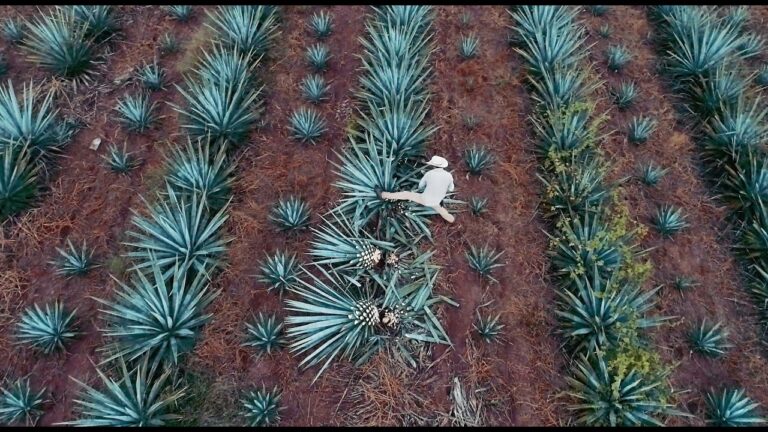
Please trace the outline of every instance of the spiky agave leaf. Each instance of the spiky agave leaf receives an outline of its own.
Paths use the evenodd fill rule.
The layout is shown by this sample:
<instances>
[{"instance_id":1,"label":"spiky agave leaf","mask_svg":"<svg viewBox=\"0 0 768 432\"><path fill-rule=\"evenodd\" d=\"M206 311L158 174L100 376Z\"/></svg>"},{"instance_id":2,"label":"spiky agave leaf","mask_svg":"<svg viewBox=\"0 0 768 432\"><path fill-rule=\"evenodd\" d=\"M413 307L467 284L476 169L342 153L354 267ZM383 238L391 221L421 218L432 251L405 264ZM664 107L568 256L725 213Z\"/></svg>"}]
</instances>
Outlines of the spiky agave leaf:
<instances>
[{"instance_id":1,"label":"spiky agave leaf","mask_svg":"<svg viewBox=\"0 0 768 432\"><path fill-rule=\"evenodd\" d=\"M468 27L471 22L472 16L470 12L468 11L463 11L459 16L459 24L463 27Z\"/></svg>"},{"instance_id":2,"label":"spiky agave leaf","mask_svg":"<svg viewBox=\"0 0 768 432\"><path fill-rule=\"evenodd\" d=\"M283 337L283 322L278 322L275 315L266 316L260 311L258 318L254 318L253 323L246 323L247 333L247 340L242 344L245 346L252 346L271 354L273 349L278 349L286 343Z\"/></svg>"},{"instance_id":3,"label":"spiky agave leaf","mask_svg":"<svg viewBox=\"0 0 768 432\"><path fill-rule=\"evenodd\" d=\"M496 341L501 333L504 326L504 324L499 323L500 315L482 317L478 311L477 316L477 322L473 324L473 326L483 340L488 343Z\"/></svg>"},{"instance_id":4,"label":"spiky agave leaf","mask_svg":"<svg viewBox=\"0 0 768 432\"><path fill-rule=\"evenodd\" d=\"M93 257L95 250L89 249L84 238L80 250L77 250L69 238L67 241L68 247L68 251L57 247L56 249L60 256L59 260L49 261L58 268L55 273L69 277L84 275L92 269L101 266L94 263Z\"/></svg>"},{"instance_id":5,"label":"spiky agave leaf","mask_svg":"<svg viewBox=\"0 0 768 432\"><path fill-rule=\"evenodd\" d=\"M763 107L760 97L755 98L749 103L745 97L740 97L737 103L719 112L708 119L704 126L703 135L703 152L706 163L713 167L718 167L723 164L736 164L742 156L758 153L762 150L758 150L768 137L768 122L764 122L768 108Z\"/></svg>"},{"instance_id":6,"label":"spiky agave leaf","mask_svg":"<svg viewBox=\"0 0 768 432\"><path fill-rule=\"evenodd\" d=\"M240 144L246 139L249 132L256 122L261 112L260 90L254 90L249 84L247 76L242 76L238 81L231 83L221 81L217 83L207 79L199 83L186 78L188 92L175 85L186 101L188 108L181 108L174 104L170 104L183 118L182 127L193 138L209 137L212 141L226 141L235 144Z\"/></svg>"},{"instance_id":7,"label":"spiky agave leaf","mask_svg":"<svg viewBox=\"0 0 768 432\"><path fill-rule=\"evenodd\" d=\"M545 5L525 5L508 11L516 25L511 28L522 37L532 38L547 31L557 32L561 32L571 27L578 13L578 9L563 6Z\"/></svg>"},{"instance_id":8,"label":"spiky agave leaf","mask_svg":"<svg viewBox=\"0 0 768 432\"><path fill-rule=\"evenodd\" d=\"M705 118L716 115L721 112L738 106L740 100L743 93L748 90L748 82L740 76L740 69L724 64L719 67L708 77L697 79L690 87L686 94L690 100L693 111L698 113Z\"/></svg>"},{"instance_id":9,"label":"spiky agave leaf","mask_svg":"<svg viewBox=\"0 0 768 432\"><path fill-rule=\"evenodd\" d=\"M261 274L258 277L258 281L263 283L268 284L268 291L276 290L280 294L290 287L299 283L299 271L300 267L296 259L296 254L289 255L283 251L277 251L276 253L266 258L260 265Z\"/></svg>"},{"instance_id":10,"label":"spiky agave leaf","mask_svg":"<svg viewBox=\"0 0 768 432\"><path fill-rule=\"evenodd\" d=\"M597 157L578 158L572 155L554 174L537 175L545 185L544 201L546 205L545 210L547 218L560 212L581 212L589 208L600 205L607 197L613 186L605 182L607 171L607 165L605 161Z\"/></svg>"},{"instance_id":11,"label":"spiky agave leaf","mask_svg":"<svg viewBox=\"0 0 768 432\"><path fill-rule=\"evenodd\" d=\"M146 89L153 91L163 90L166 76L165 70L158 65L156 57L152 63L144 63L143 67L137 71L137 77L138 79Z\"/></svg>"},{"instance_id":12,"label":"spiky agave leaf","mask_svg":"<svg viewBox=\"0 0 768 432\"><path fill-rule=\"evenodd\" d=\"M669 69L672 75L683 79L706 75L710 73L713 69L731 59L745 56L743 51L739 49L740 37L733 26L725 22L710 21L705 25L689 25L682 31L674 32L669 53L671 61Z\"/></svg>"},{"instance_id":13,"label":"spiky agave leaf","mask_svg":"<svg viewBox=\"0 0 768 432\"><path fill-rule=\"evenodd\" d=\"M15 43L20 43L24 39L25 33L25 25L23 21L11 18L6 18L2 24L2 32L3 36L8 42Z\"/></svg>"},{"instance_id":14,"label":"spiky agave leaf","mask_svg":"<svg viewBox=\"0 0 768 432\"><path fill-rule=\"evenodd\" d=\"M749 260L757 264L764 269L768 269L768 238L768 215L765 210L761 210L751 221L748 221L742 231L740 240L734 247L744 259Z\"/></svg>"},{"instance_id":15,"label":"spiky agave leaf","mask_svg":"<svg viewBox=\"0 0 768 432\"><path fill-rule=\"evenodd\" d=\"M250 391L241 402L244 410L243 414L251 427L259 427L277 424L280 419L279 411L284 408L280 405L281 392L276 387L268 391L264 385L262 388L255 391Z\"/></svg>"},{"instance_id":16,"label":"spiky agave leaf","mask_svg":"<svg viewBox=\"0 0 768 432\"><path fill-rule=\"evenodd\" d=\"M607 278L619 270L624 260L624 253L630 245L631 232L619 238L611 232L611 228L604 211L598 210L575 213L573 215L558 222L555 234L550 237L550 249L548 253L555 276L566 288L576 279L584 275L589 279L593 279L592 271L597 271L600 277Z\"/></svg>"},{"instance_id":17,"label":"spiky agave leaf","mask_svg":"<svg viewBox=\"0 0 768 432\"><path fill-rule=\"evenodd\" d=\"M685 216L681 208L666 204L665 204L657 209L652 221L653 226L659 231L662 236L669 237L678 232L689 225L685 219Z\"/></svg>"},{"instance_id":18,"label":"spiky agave leaf","mask_svg":"<svg viewBox=\"0 0 768 432\"><path fill-rule=\"evenodd\" d=\"M10 79L5 87L0 87L0 149L15 143L26 144L38 154L45 154L56 150L60 144L55 133L58 110L53 107L53 92L49 91L42 100L39 88L34 86L32 82L23 86L21 100L17 96Z\"/></svg>"},{"instance_id":19,"label":"spiky agave leaf","mask_svg":"<svg viewBox=\"0 0 768 432\"><path fill-rule=\"evenodd\" d=\"M659 326L666 318L660 317L647 317L646 313L656 305L655 295L661 286L644 292L639 286L634 286L612 277L606 278L601 277L596 268L590 272L591 276L578 276L573 278L570 289L558 290L559 299L556 312L560 323L559 331L573 352L590 354L616 346L627 328L638 330Z\"/></svg>"},{"instance_id":20,"label":"spiky agave leaf","mask_svg":"<svg viewBox=\"0 0 768 432\"><path fill-rule=\"evenodd\" d=\"M666 173L670 169L666 168L662 168L654 163L652 161L641 166L640 173L640 178L643 183L649 186L656 186L661 179Z\"/></svg>"},{"instance_id":21,"label":"spiky agave leaf","mask_svg":"<svg viewBox=\"0 0 768 432\"><path fill-rule=\"evenodd\" d=\"M210 53L206 50L202 48L202 53L198 60L198 63L194 71L202 80L206 80L216 84L224 83L227 85L235 85L243 80L247 89L255 88L257 83L255 70L260 62L261 57L256 57L253 52L249 51L245 52L227 47L220 43L215 43Z\"/></svg>"},{"instance_id":22,"label":"spiky agave leaf","mask_svg":"<svg viewBox=\"0 0 768 432\"><path fill-rule=\"evenodd\" d=\"M17 325L16 339L18 343L27 344L40 350L45 354L49 354L57 350L65 350L65 346L75 338L79 333L74 330L74 320L76 309L67 314L63 304L57 300L51 309L51 304L46 304L44 312L36 303L24 311Z\"/></svg>"},{"instance_id":23,"label":"spiky agave leaf","mask_svg":"<svg viewBox=\"0 0 768 432\"><path fill-rule=\"evenodd\" d=\"M327 94L330 88L323 77L317 74L312 74L302 79L301 88L303 96L309 101L316 104L328 99Z\"/></svg>"},{"instance_id":24,"label":"spiky agave leaf","mask_svg":"<svg viewBox=\"0 0 768 432\"><path fill-rule=\"evenodd\" d=\"M470 267L482 276L487 278L495 282L498 282L491 274L494 268L503 266L503 263L497 263L498 260L504 252L503 250L497 253L497 251L487 245L480 247L475 247L474 245L470 245L469 251L464 252Z\"/></svg>"},{"instance_id":25,"label":"spiky agave leaf","mask_svg":"<svg viewBox=\"0 0 768 432\"><path fill-rule=\"evenodd\" d=\"M589 124L591 109L579 109L562 112L558 111L532 116L532 122L539 140L535 151L541 155L546 155L553 151L559 153L574 152L584 148L591 142L593 132Z\"/></svg>"},{"instance_id":26,"label":"spiky agave leaf","mask_svg":"<svg viewBox=\"0 0 768 432\"><path fill-rule=\"evenodd\" d=\"M327 129L327 122L319 112L311 107L300 107L291 114L289 128L292 133L292 138L303 142L308 142L315 144L317 139L319 139Z\"/></svg>"},{"instance_id":27,"label":"spiky agave leaf","mask_svg":"<svg viewBox=\"0 0 768 432\"><path fill-rule=\"evenodd\" d=\"M562 69L558 68L553 71L543 71L540 76L528 76L529 81L533 88L532 98L542 105L540 109L562 119L569 117L559 112L564 108L585 100L603 83L590 76L587 70L581 69Z\"/></svg>"},{"instance_id":28,"label":"spiky agave leaf","mask_svg":"<svg viewBox=\"0 0 768 432\"><path fill-rule=\"evenodd\" d=\"M593 6L589 6L589 10L592 15L598 17L605 15L608 11L608 6L598 5L591 5Z\"/></svg>"},{"instance_id":29,"label":"spiky agave leaf","mask_svg":"<svg viewBox=\"0 0 768 432\"><path fill-rule=\"evenodd\" d=\"M310 272L305 272L310 281L300 279L300 286L288 288L298 297L286 300L285 309L292 313L285 320L287 327L287 336L291 339L290 352L298 354L309 353L298 365L303 368L308 368L320 362L324 362L313 382L325 371L333 360L338 357L354 360L360 355L361 348L368 343L380 321L379 310L373 291L380 288L370 286L370 280L364 280L362 285L358 285L334 272L329 272L318 266L319 273L323 276L322 280Z\"/></svg>"},{"instance_id":30,"label":"spiky agave leaf","mask_svg":"<svg viewBox=\"0 0 768 432\"><path fill-rule=\"evenodd\" d=\"M313 68L315 72L325 71L328 67L328 63L331 57L330 51L326 45L318 43L308 48L305 54L306 59L309 65Z\"/></svg>"},{"instance_id":31,"label":"spiky agave leaf","mask_svg":"<svg viewBox=\"0 0 768 432\"><path fill-rule=\"evenodd\" d=\"M459 43L459 55L464 59L469 59L475 57L477 54L479 42L479 38L477 37L476 33L471 33L466 36L462 36Z\"/></svg>"},{"instance_id":32,"label":"spiky agave leaf","mask_svg":"<svg viewBox=\"0 0 768 432\"><path fill-rule=\"evenodd\" d=\"M323 217L320 228L312 228L314 236L309 253L313 258L315 264L328 264L337 265L336 270L349 269L354 271L363 270L370 270L382 260L384 251L390 250L394 247L393 243L377 240L360 228L354 227L349 219L335 211L331 221Z\"/></svg>"},{"instance_id":33,"label":"spiky agave leaf","mask_svg":"<svg viewBox=\"0 0 768 432\"><path fill-rule=\"evenodd\" d=\"M623 81L617 89L613 89L612 92L614 99L614 101L619 109L622 110L629 108L633 103L637 97L638 93L636 86L634 81Z\"/></svg>"},{"instance_id":34,"label":"spiky agave leaf","mask_svg":"<svg viewBox=\"0 0 768 432\"><path fill-rule=\"evenodd\" d=\"M760 213L764 211L764 203L768 202L768 160L763 156L757 156L750 154L745 157L739 170L726 164L724 180L721 186L723 193L719 196L734 209L740 212L744 219L748 220L758 217Z\"/></svg>"},{"instance_id":35,"label":"spiky agave leaf","mask_svg":"<svg viewBox=\"0 0 768 432\"><path fill-rule=\"evenodd\" d=\"M612 32L612 31L611 27L607 24L602 24L598 30L597 32L599 36L606 39L611 36Z\"/></svg>"},{"instance_id":36,"label":"spiky agave leaf","mask_svg":"<svg viewBox=\"0 0 768 432\"><path fill-rule=\"evenodd\" d=\"M760 416L756 409L760 404L746 396L743 388L736 389L732 388L726 388L720 393L710 390L706 395L706 400L708 409L707 416L707 423L717 426L748 426L762 424L766 423L766 419Z\"/></svg>"},{"instance_id":37,"label":"spiky agave leaf","mask_svg":"<svg viewBox=\"0 0 768 432\"><path fill-rule=\"evenodd\" d=\"M37 174L40 166L33 161L28 146L16 144L6 144L4 147L0 146L0 222L23 211L31 205L37 193Z\"/></svg>"},{"instance_id":38,"label":"spiky agave leaf","mask_svg":"<svg viewBox=\"0 0 768 432\"><path fill-rule=\"evenodd\" d=\"M240 5L236 6L220 6L213 12L207 12L212 21L208 25L226 46L238 49L245 53L252 52L258 56L266 53L279 33L278 28L276 8L268 6L261 6Z\"/></svg>"},{"instance_id":39,"label":"spiky agave leaf","mask_svg":"<svg viewBox=\"0 0 768 432\"><path fill-rule=\"evenodd\" d=\"M313 32L314 36L318 39L323 39L329 36L332 32L333 27L332 22L332 18L331 14L324 10L323 10L318 13L314 13L311 17L309 22L309 26Z\"/></svg>"},{"instance_id":40,"label":"spiky agave leaf","mask_svg":"<svg viewBox=\"0 0 768 432\"><path fill-rule=\"evenodd\" d=\"M755 74L755 83L762 87L768 87L768 64L762 64L758 69Z\"/></svg>"},{"instance_id":41,"label":"spiky agave leaf","mask_svg":"<svg viewBox=\"0 0 768 432\"><path fill-rule=\"evenodd\" d=\"M59 423L61 425L87 426L164 426L168 420L176 420L180 416L168 413L170 407L184 395L186 388L170 392L169 378L172 372L170 368L161 373L149 369L147 356L131 371L121 357L118 362L119 381L114 381L97 368L96 370L105 388L100 391L76 379L72 378L83 390L78 398L74 400L81 417L80 419Z\"/></svg>"},{"instance_id":42,"label":"spiky agave leaf","mask_svg":"<svg viewBox=\"0 0 768 432\"><path fill-rule=\"evenodd\" d=\"M10 385L1 387L2 395L0 395L0 423L7 425L19 424L34 425L43 413L42 405L48 401L43 397L46 391L45 387L35 394L33 392L28 378L23 378L17 380Z\"/></svg>"},{"instance_id":43,"label":"spiky agave leaf","mask_svg":"<svg viewBox=\"0 0 768 432\"><path fill-rule=\"evenodd\" d=\"M113 171L119 173L126 173L135 168L140 164L140 161L133 157L131 152L126 152L126 144L124 143L122 150L113 144L109 148L107 154L101 157L106 161L107 166Z\"/></svg>"},{"instance_id":44,"label":"spiky agave leaf","mask_svg":"<svg viewBox=\"0 0 768 432\"><path fill-rule=\"evenodd\" d=\"M630 143L637 144L641 144L647 142L651 135L655 130L658 122L653 118L641 115L639 116L633 117L628 126L628 130L627 137Z\"/></svg>"},{"instance_id":45,"label":"spiky agave leaf","mask_svg":"<svg viewBox=\"0 0 768 432\"><path fill-rule=\"evenodd\" d=\"M104 349L109 355L105 362L124 357L131 362L143 356L150 358L153 369L158 365L177 366L181 355L191 351L202 326L211 319L212 314L203 312L219 293L209 288L210 268L206 268L196 271L187 263L177 263L172 266L169 277L164 276L161 268L156 261L152 261L148 272L136 271L127 285L116 279L120 287L113 301L95 299L106 307L100 310L109 324L102 332L110 339L110 343Z\"/></svg>"},{"instance_id":46,"label":"spiky agave leaf","mask_svg":"<svg viewBox=\"0 0 768 432\"><path fill-rule=\"evenodd\" d=\"M473 215L477 216L487 211L487 207L488 199L484 197L471 197L469 203L470 210Z\"/></svg>"},{"instance_id":47,"label":"spiky agave leaf","mask_svg":"<svg viewBox=\"0 0 768 432\"><path fill-rule=\"evenodd\" d=\"M225 238L221 235L220 228L229 217L226 204L216 214L210 214L198 194L192 194L190 198L177 192L167 183L165 199L160 199L158 203L150 207L148 217L142 217L133 209L132 223L141 231L127 231L128 236L134 238L135 242L124 242L129 246L136 248L125 255L137 260L136 269L150 268L156 264L165 270L166 278L171 275L177 262L188 262L195 271L202 272L218 265L222 254L226 249L226 245L231 239Z\"/></svg>"},{"instance_id":48,"label":"spiky agave leaf","mask_svg":"<svg viewBox=\"0 0 768 432\"><path fill-rule=\"evenodd\" d=\"M0 77L4 76L8 71L8 63L6 58L4 54L0 52Z\"/></svg>"},{"instance_id":49,"label":"spiky agave leaf","mask_svg":"<svg viewBox=\"0 0 768 432\"><path fill-rule=\"evenodd\" d=\"M728 331L723 327L721 322L713 324L707 323L706 319L690 331L689 337L694 350L708 356L717 357L724 354L729 347L733 346L727 342Z\"/></svg>"},{"instance_id":50,"label":"spiky agave leaf","mask_svg":"<svg viewBox=\"0 0 768 432\"><path fill-rule=\"evenodd\" d=\"M580 355L573 369L573 376L565 377L571 387L567 393L577 401L568 408L577 413L576 422L581 425L593 426L664 426L658 417L671 414L684 415L676 410L660 393L666 376L648 377L633 369L621 375L609 368L602 353L590 356Z\"/></svg>"},{"instance_id":51,"label":"spiky agave leaf","mask_svg":"<svg viewBox=\"0 0 768 432\"><path fill-rule=\"evenodd\" d=\"M749 32L741 36L739 43L738 48L742 52L744 57L751 57L759 55L763 49L764 43L764 39L759 35L753 32Z\"/></svg>"},{"instance_id":52,"label":"spiky agave leaf","mask_svg":"<svg viewBox=\"0 0 768 432\"><path fill-rule=\"evenodd\" d=\"M682 292L689 290L699 284L692 278L684 276L679 276L674 279L673 285L677 290Z\"/></svg>"},{"instance_id":53,"label":"spiky agave leaf","mask_svg":"<svg viewBox=\"0 0 768 432\"><path fill-rule=\"evenodd\" d=\"M227 158L227 145L220 145L216 151L212 150L210 140L205 138L193 140L187 137L187 143L171 147L170 153L165 155L166 173L166 180L173 188L183 196L189 197L196 195L211 209L218 210L225 205L230 196L234 170L237 166Z\"/></svg>"},{"instance_id":54,"label":"spiky agave leaf","mask_svg":"<svg viewBox=\"0 0 768 432\"><path fill-rule=\"evenodd\" d=\"M480 175L492 165L495 160L495 158L491 152L484 146L473 145L473 147L466 150L464 154L464 159L469 173L476 175Z\"/></svg>"},{"instance_id":55,"label":"spiky agave leaf","mask_svg":"<svg viewBox=\"0 0 768 432\"><path fill-rule=\"evenodd\" d=\"M626 47L619 45L612 45L607 48L606 53L606 62L609 69L615 72L617 72L621 70L628 64L632 57L631 53L627 49Z\"/></svg>"},{"instance_id":56,"label":"spiky agave leaf","mask_svg":"<svg viewBox=\"0 0 768 432\"><path fill-rule=\"evenodd\" d=\"M119 119L125 129L132 132L141 133L148 129L157 119L155 112L156 102L150 103L150 98L148 93L143 92L136 95L127 95L123 98L119 99L115 109L120 115Z\"/></svg>"},{"instance_id":57,"label":"spiky agave leaf","mask_svg":"<svg viewBox=\"0 0 768 432\"><path fill-rule=\"evenodd\" d=\"M171 33L166 32L161 38L159 44L159 49L160 53L165 54L172 54L178 52L180 49L180 45L178 41L175 36Z\"/></svg>"},{"instance_id":58,"label":"spiky agave leaf","mask_svg":"<svg viewBox=\"0 0 768 432\"><path fill-rule=\"evenodd\" d=\"M730 7L723 19L731 25L738 31L746 24L750 16L749 7L745 5Z\"/></svg>"},{"instance_id":59,"label":"spiky agave leaf","mask_svg":"<svg viewBox=\"0 0 768 432\"><path fill-rule=\"evenodd\" d=\"M119 29L119 24L113 6L109 5L75 5L73 10L76 20L81 23L85 24L86 28L86 35L98 41L102 41L109 37Z\"/></svg>"},{"instance_id":60,"label":"spiky agave leaf","mask_svg":"<svg viewBox=\"0 0 768 432\"><path fill-rule=\"evenodd\" d=\"M299 230L308 228L311 213L308 204L298 196L291 196L287 198L278 200L268 217L283 231Z\"/></svg>"},{"instance_id":61,"label":"spiky agave leaf","mask_svg":"<svg viewBox=\"0 0 768 432\"><path fill-rule=\"evenodd\" d=\"M165 11L169 16L177 21L182 22L187 22L191 17L193 13L193 8L189 5L169 5L164 7Z\"/></svg>"},{"instance_id":62,"label":"spiky agave leaf","mask_svg":"<svg viewBox=\"0 0 768 432\"><path fill-rule=\"evenodd\" d=\"M71 10L61 7L57 7L48 14L43 14L35 18L35 22L26 22L27 34L22 43L22 47L27 53L29 59L59 76L66 78L80 78L94 65L93 40L88 34L88 23L79 21Z\"/></svg>"}]
</instances>

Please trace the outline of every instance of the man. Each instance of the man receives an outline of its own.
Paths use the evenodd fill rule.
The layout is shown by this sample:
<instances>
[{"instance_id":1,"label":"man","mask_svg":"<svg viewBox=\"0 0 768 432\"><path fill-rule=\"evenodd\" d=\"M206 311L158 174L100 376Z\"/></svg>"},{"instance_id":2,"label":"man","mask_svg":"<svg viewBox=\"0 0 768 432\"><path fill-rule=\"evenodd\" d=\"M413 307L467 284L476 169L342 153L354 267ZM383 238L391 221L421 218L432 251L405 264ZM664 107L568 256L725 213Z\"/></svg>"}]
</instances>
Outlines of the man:
<instances>
[{"instance_id":1,"label":"man","mask_svg":"<svg viewBox=\"0 0 768 432\"><path fill-rule=\"evenodd\" d=\"M379 188L375 188L378 195L381 199L398 200L408 200L426 206L431 207L447 221L452 224L456 218L440 205L442 201L448 192L454 192L454 184L452 175L444 169L448 167L448 162L445 158L438 156L433 156L427 164L436 167L425 174L421 180L418 187L419 190L424 189L422 193L405 191L392 193L388 192L384 192Z\"/></svg>"}]
</instances>

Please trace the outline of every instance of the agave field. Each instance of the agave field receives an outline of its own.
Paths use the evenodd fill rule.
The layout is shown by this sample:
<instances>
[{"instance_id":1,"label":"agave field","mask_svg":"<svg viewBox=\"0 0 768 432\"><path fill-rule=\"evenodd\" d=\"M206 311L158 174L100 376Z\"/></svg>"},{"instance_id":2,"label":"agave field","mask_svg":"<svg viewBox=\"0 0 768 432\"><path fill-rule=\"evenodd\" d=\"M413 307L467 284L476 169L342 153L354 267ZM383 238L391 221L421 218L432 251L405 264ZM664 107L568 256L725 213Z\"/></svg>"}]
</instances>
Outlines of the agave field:
<instances>
[{"instance_id":1,"label":"agave field","mask_svg":"<svg viewBox=\"0 0 768 432\"><path fill-rule=\"evenodd\" d=\"M90 6L0 6L0 425L151 426L481 426L761 425L768 421L767 326L768 316L768 112L762 95L768 82L764 6ZM456 188L441 202L457 219L450 224L429 207L381 198L377 191L415 191L433 154L447 158Z\"/></svg>"}]
</instances>

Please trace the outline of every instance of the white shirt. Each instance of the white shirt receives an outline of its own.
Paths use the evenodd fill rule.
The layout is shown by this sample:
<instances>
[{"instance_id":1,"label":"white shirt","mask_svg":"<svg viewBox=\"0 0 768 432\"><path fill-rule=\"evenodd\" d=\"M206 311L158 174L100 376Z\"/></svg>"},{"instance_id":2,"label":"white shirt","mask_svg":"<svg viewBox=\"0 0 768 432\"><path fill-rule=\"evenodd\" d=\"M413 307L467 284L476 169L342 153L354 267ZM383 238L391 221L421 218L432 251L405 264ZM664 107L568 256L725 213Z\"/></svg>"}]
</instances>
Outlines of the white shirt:
<instances>
[{"instance_id":1,"label":"white shirt","mask_svg":"<svg viewBox=\"0 0 768 432\"><path fill-rule=\"evenodd\" d=\"M419 189L425 188L421 194L424 206L438 206L448 192L454 192L454 184L452 175L442 168L436 168L429 171L424 175L419 184Z\"/></svg>"}]
</instances>

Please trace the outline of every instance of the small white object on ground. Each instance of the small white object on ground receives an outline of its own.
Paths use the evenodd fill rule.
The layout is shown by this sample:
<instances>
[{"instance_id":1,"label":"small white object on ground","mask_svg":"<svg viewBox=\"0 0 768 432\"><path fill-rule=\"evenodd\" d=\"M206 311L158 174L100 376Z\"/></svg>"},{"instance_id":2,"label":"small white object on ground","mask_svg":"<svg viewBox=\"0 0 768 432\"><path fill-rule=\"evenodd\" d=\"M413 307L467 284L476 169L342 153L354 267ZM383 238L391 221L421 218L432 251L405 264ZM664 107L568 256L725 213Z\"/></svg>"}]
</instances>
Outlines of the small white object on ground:
<instances>
[{"instance_id":1,"label":"small white object on ground","mask_svg":"<svg viewBox=\"0 0 768 432\"><path fill-rule=\"evenodd\" d=\"M98 150L98 148L101 143L101 138L97 137L91 143L89 147L92 150Z\"/></svg>"}]
</instances>

